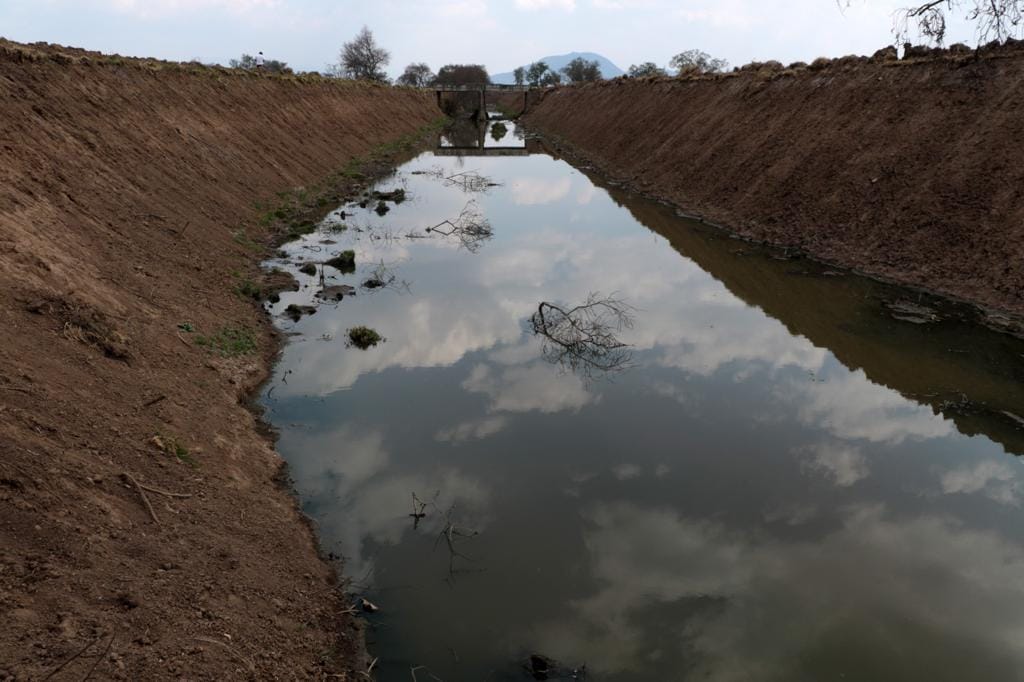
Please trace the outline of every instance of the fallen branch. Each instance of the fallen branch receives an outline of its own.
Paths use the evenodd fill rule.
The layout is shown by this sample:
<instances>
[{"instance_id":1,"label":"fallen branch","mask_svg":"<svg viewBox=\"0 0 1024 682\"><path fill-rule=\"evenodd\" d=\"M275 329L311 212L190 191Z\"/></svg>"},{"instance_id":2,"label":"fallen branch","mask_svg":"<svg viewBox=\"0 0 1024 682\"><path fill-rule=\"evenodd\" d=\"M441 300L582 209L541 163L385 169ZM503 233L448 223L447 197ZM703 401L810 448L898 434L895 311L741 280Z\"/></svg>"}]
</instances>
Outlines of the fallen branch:
<instances>
[{"instance_id":1,"label":"fallen branch","mask_svg":"<svg viewBox=\"0 0 1024 682\"><path fill-rule=\"evenodd\" d=\"M91 647L102 639L102 637L97 637L85 646L42 679L42 682L49 680L87 651Z\"/></svg>"},{"instance_id":2,"label":"fallen branch","mask_svg":"<svg viewBox=\"0 0 1024 682\"><path fill-rule=\"evenodd\" d=\"M143 484L136 484L143 489L150 492L168 497L182 499L187 499L192 497L192 494L180 493L176 493L164 490Z\"/></svg>"},{"instance_id":3,"label":"fallen branch","mask_svg":"<svg viewBox=\"0 0 1024 682\"><path fill-rule=\"evenodd\" d=\"M101 662L105 659L112 646L116 635L112 635L107 645L101 655L96 660L83 679L82 682L87 682Z\"/></svg>"},{"instance_id":4,"label":"fallen branch","mask_svg":"<svg viewBox=\"0 0 1024 682\"><path fill-rule=\"evenodd\" d=\"M143 487L136 479L126 472L125 471L122 475L136 487L148 511L154 522L160 525L160 522L151 503L148 498Z\"/></svg>"},{"instance_id":5,"label":"fallen branch","mask_svg":"<svg viewBox=\"0 0 1024 682\"><path fill-rule=\"evenodd\" d=\"M256 673L256 667L253 661L239 653L223 642L212 638L196 636L193 639L207 643L216 645L224 649L233 657L237 660L243 663L248 667L250 672L254 674Z\"/></svg>"}]
</instances>

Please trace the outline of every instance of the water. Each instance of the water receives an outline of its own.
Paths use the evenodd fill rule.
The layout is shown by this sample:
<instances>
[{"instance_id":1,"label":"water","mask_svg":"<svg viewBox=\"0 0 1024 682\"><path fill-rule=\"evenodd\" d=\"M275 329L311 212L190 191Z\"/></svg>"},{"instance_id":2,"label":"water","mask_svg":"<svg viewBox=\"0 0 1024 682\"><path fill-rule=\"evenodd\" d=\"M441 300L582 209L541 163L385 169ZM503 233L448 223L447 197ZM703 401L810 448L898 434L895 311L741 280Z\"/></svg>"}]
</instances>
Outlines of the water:
<instances>
[{"instance_id":1,"label":"water","mask_svg":"<svg viewBox=\"0 0 1024 682\"><path fill-rule=\"evenodd\" d=\"M350 247L356 251L357 273L344 275L328 268L326 284L359 285L373 276L387 283L280 326L295 333L263 398L306 511L316 520L326 550L345 556L355 591L381 608L366 617L379 680L526 680L531 653L549 658L553 677L605 680L1019 680L1024 666L1024 551L1020 454L1024 449L1024 344L972 324L969 314L919 295L751 246L610 186L547 154L457 157L448 149L406 163L381 189L405 188L408 199L384 215L350 206L342 233L335 214L319 232L291 245L286 263L304 286L272 309L313 302L319 279L297 273L298 264ZM597 320L620 347L608 353L584 346L559 355L557 341L536 334L530 319L542 302L569 307L611 297L630 321L598 308ZM488 220L492 236L423 231L462 214ZM346 329L369 325L387 339L368 351L346 346ZM526 145L516 130L501 146Z\"/></svg>"}]
</instances>

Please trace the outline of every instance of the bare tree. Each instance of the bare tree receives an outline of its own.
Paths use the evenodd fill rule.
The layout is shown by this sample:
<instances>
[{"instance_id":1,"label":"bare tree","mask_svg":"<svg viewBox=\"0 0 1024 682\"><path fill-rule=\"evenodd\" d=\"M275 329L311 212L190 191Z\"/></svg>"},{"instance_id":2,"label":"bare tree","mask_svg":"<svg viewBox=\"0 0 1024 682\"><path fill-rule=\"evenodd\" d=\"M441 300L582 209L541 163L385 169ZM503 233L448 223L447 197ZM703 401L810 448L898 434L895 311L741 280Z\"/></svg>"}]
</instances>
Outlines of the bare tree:
<instances>
[{"instance_id":1,"label":"bare tree","mask_svg":"<svg viewBox=\"0 0 1024 682\"><path fill-rule=\"evenodd\" d=\"M603 297L592 292L584 303L570 308L542 301L530 319L530 325L534 334L542 337L542 355L549 361L575 372L578 371L589 376L595 371L603 372L616 371L626 368L632 358L631 347L618 339L617 334L633 325L633 307L613 297Z\"/></svg>"},{"instance_id":2,"label":"bare tree","mask_svg":"<svg viewBox=\"0 0 1024 682\"><path fill-rule=\"evenodd\" d=\"M669 66L676 70L679 75L690 73L702 74L707 73L719 73L728 68L728 63L725 59L714 58L707 53L697 49L690 49L675 55L670 61Z\"/></svg>"},{"instance_id":3,"label":"bare tree","mask_svg":"<svg viewBox=\"0 0 1024 682\"><path fill-rule=\"evenodd\" d=\"M947 26L947 17L950 13L962 11L966 19L975 25L976 38L979 43L992 39L1002 41L1021 33L1024 26L1024 0L934 0L901 8L895 13L894 32L899 43L908 39L912 31L937 44L942 44L946 38ZM852 0L839 0L842 6L849 6Z\"/></svg>"},{"instance_id":4,"label":"bare tree","mask_svg":"<svg viewBox=\"0 0 1024 682\"><path fill-rule=\"evenodd\" d=\"M402 75L398 77L397 81L399 84L414 87L425 87L431 84L435 77L434 73L426 63L414 63L408 65Z\"/></svg>"},{"instance_id":5,"label":"bare tree","mask_svg":"<svg viewBox=\"0 0 1024 682\"><path fill-rule=\"evenodd\" d=\"M378 45L375 40L371 31L365 25L353 40L343 44L339 57L340 61L337 70L345 77L357 80L365 80L381 82L387 82L388 78L384 70L390 60L390 55L389 51Z\"/></svg>"}]
</instances>

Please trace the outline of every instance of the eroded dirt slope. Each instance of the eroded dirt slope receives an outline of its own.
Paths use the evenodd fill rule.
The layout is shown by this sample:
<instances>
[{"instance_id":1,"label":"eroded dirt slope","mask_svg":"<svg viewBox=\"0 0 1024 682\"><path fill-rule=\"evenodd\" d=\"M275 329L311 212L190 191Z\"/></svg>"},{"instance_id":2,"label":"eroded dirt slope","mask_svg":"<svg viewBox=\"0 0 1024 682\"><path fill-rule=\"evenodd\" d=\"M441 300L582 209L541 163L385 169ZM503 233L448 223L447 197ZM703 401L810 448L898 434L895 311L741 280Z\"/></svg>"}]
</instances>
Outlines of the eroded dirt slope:
<instances>
[{"instance_id":1,"label":"eroded dirt slope","mask_svg":"<svg viewBox=\"0 0 1024 682\"><path fill-rule=\"evenodd\" d=\"M641 81L621 80L554 90L527 114L527 124L553 137L612 177L719 223L747 237L799 248L815 256L903 283L912 284L1018 314L1024 313L1024 72L1024 52L1014 46L973 53L947 53L903 62L849 58L787 70L778 65L719 77Z\"/></svg>"},{"instance_id":2,"label":"eroded dirt slope","mask_svg":"<svg viewBox=\"0 0 1024 682\"><path fill-rule=\"evenodd\" d=\"M71 661L54 679L82 679L94 665L93 679L309 679L344 669L349 648L357 639L311 535L288 493L275 483L280 461L240 399L263 378L276 346L269 326L248 294L257 282L265 232L256 200L271 206L276 192L320 180L353 157L434 121L439 115L431 98L411 91L309 80L233 75L221 70L110 58L65 49L0 44L0 426L0 679L39 679ZM151 513L134 482L146 487Z\"/></svg>"}]
</instances>

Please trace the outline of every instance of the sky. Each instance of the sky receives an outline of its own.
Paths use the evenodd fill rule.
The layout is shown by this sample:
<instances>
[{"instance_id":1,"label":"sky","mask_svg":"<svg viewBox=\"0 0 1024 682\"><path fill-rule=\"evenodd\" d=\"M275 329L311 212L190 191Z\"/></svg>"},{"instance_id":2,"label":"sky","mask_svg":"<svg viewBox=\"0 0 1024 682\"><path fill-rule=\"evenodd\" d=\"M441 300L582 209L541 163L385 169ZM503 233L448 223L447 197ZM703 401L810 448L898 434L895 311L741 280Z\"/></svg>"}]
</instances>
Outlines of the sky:
<instances>
[{"instance_id":1,"label":"sky","mask_svg":"<svg viewBox=\"0 0 1024 682\"><path fill-rule=\"evenodd\" d=\"M372 30L380 44L391 51L390 73L397 76L407 63L425 61L435 69L446 63L484 63L491 73L503 72L545 56L577 51L600 52L625 70L630 64L651 61L663 66L678 52L695 47L735 64L775 59L785 63L854 54L869 54L892 41L893 12L908 0L851 0L850 7L840 7L836 0L377 0L0 0L0 36L22 42L43 41L125 55L224 63L243 53L263 51L268 58L283 60L298 70L320 70L337 61L338 48L364 25ZM950 39L973 43L973 31L958 15L951 17Z\"/></svg>"}]
</instances>

